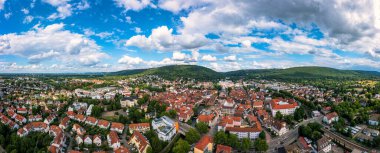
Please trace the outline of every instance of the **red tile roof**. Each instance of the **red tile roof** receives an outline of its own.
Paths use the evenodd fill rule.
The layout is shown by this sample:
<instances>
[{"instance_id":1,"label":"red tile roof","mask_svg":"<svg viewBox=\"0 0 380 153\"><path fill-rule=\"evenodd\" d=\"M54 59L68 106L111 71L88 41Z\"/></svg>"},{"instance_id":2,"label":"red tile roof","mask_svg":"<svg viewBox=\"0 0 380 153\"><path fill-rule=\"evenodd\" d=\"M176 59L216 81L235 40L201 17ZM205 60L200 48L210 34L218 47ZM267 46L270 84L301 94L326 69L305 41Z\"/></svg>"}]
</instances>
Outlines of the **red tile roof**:
<instances>
[{"instance_id":1,"label":"red tile roof","mask_svg":"<svg viewBox=\"0 0 380 153\"><path fill-rule=\"evenodd\" d=\"M213 143L211 142L213 141L211 136L207 135L204 136L199 140L195 146L195 148L199 149L200 150L204 150L204 149L209 143Z\"/></svg>"},{"instance_id":2,"label":"red tile roof","mask_svg":"<svg viewBox=\"0 0 380 153\"><path fill-rule=\"evenodd\" d=\"M217 145L216 153L232 153L232 147L227 146L223 145L219 145L221 144Z\"/></svg>"}]
</instances>

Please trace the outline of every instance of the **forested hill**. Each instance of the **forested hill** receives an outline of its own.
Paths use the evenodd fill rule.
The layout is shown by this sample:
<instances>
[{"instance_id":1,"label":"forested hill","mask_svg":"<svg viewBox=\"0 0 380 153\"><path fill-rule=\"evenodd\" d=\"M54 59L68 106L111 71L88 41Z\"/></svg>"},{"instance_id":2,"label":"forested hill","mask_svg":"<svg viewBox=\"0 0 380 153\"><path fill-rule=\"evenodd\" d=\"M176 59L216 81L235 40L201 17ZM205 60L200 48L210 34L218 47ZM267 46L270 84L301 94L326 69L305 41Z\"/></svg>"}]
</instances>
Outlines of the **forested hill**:
<instances>
[{"instance_id":1,"label":"forested hill","mask_svg":"<svg viewBox=\"0 0 380 153\"><path fill-rule=\"evenodd\" d=\"M272 79L286 80L307 79L380 79L380 72L372 71L346 70L341 70L332 68L311 66L307 67L296 67L284 69L264 69L246 70L242 70L227 72L217 72L211 69L205 67L194 65L172 65L148 69L126 70L115 72L108 73L105 75L157 75L167 79L171 80L182 77L183 78L190 78L200 80L213 80L226 77L235 78L249 78Z\"/></svg>"},{"instance_id":2,"label":"forested hill","mask_svg":"<svg viewBox=\"0 0 380 153\"><path fill-rule=\"evenodd\" d=\"M274 69L252 70L242 70L227 72L226 71L225 76L234 77L241 77L271 79L288 79L292 80L299 79L380 79L380 73L375 71L370 71L348 70L341 70L332 68L324 67L309 66L307 67L296 67L284 69Z\"/></svg>"},{"instance_id":3,"label":"forested hill","mask_svg":"<svg viewBox=\"0 0 380 153\"><path fill-rule=\"evenodd\" d=\"M162 77L166 79L173 80L177 78L190 78L200 80L213 80L217 79L222 78L223 74L215 71L211 69L205 67L194 65L168 65L170 66L165 66L161 67L148 69L134 70L127 70L110 73L106 75L157 75Z\"/></svg>"}]
</instances>

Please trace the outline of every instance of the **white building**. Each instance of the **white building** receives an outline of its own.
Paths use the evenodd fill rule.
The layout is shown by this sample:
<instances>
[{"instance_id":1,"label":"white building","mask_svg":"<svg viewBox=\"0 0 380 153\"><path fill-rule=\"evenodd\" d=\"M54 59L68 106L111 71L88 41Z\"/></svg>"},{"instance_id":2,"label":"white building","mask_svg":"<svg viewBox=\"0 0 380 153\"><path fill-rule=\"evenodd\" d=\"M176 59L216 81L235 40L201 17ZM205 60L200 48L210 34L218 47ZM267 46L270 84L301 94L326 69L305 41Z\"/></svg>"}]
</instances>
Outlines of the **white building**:
<instances>
[{"instance_id":1,"label":"white building","mask_svg":"<svg viewBox=\"0 0 380 153\"><path fill-rule=\"evenodd\" d=\"M88 108L86 112L86 115L89 116L91 115L93 106L95 105L91 104Z\"/></svg>"},{"instance_id":2,"label":"white building","mask_svg":"<svg viewBox=\"0 0 380 153\"><path fill-rule=\"evenodd\" d=\"M156 132L157 133L160 140L167 141L171 140L172 138L176 133L176 127L175 127L177 123L173 121L173 120L166 116L162 116L164 117L154 119L152 122L152 126L153 128Z\"/></svg>"},{"instance_id":3,"label":"white building","mask_svg":"<svg viewBox=\"0 0 380 153\"><path fill-rule=\"evenodd\" d=\"M279 112L284 115L290 115L294 113L296 108L299 108L298 104L292 99L273 99L270 104L270 107L272 111L272 115L275 116L277 112Z\"/></svg>"}]
</instances>

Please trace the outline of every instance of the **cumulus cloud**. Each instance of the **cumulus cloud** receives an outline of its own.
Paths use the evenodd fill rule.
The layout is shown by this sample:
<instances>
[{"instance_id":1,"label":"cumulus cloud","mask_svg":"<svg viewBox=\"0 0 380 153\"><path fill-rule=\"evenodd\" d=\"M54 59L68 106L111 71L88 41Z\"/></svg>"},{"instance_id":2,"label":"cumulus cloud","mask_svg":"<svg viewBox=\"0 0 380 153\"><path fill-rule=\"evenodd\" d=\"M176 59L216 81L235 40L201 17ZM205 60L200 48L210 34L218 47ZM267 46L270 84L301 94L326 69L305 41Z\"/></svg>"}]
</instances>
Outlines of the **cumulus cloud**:
<instances>
[{"instance_id":1,"label":"cumulus cloud","mask_svg":"<svg viewBox=\"0 0 380 153\"><path fill-rule=\"evenodd\" d=\"M203 57L202 55L202 60L205 61L213 62L217 60L218 59L214 56L210 55L204 55Z\"/></svg>"},{"instance_id":2,"label":"cumulus cloud","mask_svg":"<svg viewBox=\"0 0 380 153\"><path fill-rule=\"evenodd\" d=\"M166 26L162 26L157 28L153 29L151 35L147 37L143 35L137 35L132 37L127 40L125 45L128 46L135 46L145 50L171 51L174 50L192 49L201 47L207 44L209 40L202 35L177 35L173 34L173 29L170 29Z\"/></svg>"},{"instance_id":3,"label":"cumulus cloud","mask_svg":"<svg viewBox=\"0 0 380 153\"><path fill-rule=\"evenodd\" d=\"M34 18L35 17L29 15L25 17L23 21L24 24L27 24L32 22Z\"/></svg>"},{"instance_id":4,"label":"cumulus cloud","mask_svg":"<svg viewBox=\"0 0 380 153\"><path fill-rule=\"evenodd\" d=\"M3 10L4 9L4 5L6 1L7 0L0 0L0 10Z\"/></svg>"},{"instance_id":5,"label":"cumulus cloud","mask_svg":"<svg viewBox=\"0 0 380 153\"><path fill-rule=\"evenodd\" d=\"M177 13L181 11L182 10L187 10L193 7L197 7L202 5L206 5L208 0L159 0L158 5L159 8L170 11L174 13Z\"/></svg>"},{"instance_id":6,"label":"cumulus cloud","mask_svg":"<svg viewBox=\"0 0 380 153\"><path fill-rule=\"evenodd\" d=\"M185 54L178 51L174 51L176 52L173 52L173 56L172 59L178 61L183 61L189 57Z\"/></svg>"},{"instance_id":7,"label":"cumulus cloud","mask_svg":"<svg viewBox=\"0 0 380 153\"><path fill-rule=\"evenodd\" d=\"M232 62L237 60L237 59L236 55L229 55L231 56L227 56L223 58L225 61Z\"/></svg>"},{"instance_id":8,"label":"cumulus cloud","mask_svg":"<svg viewBox=\"0 0 380 153\"><path fill-rule=\"evenodd\" d=\"M139 11L149 6L154 8L156 6L150 1L152 0L114 0L117 6L119 7L123 7L126 11L131 10L135 11Z\"/></svg>"},{"instance_id":9,"label":"cumulus cloud","mask_svg":"<svg viewBox=\"0 0 380 153\"><path fill-rule=\"evenodd\" d=\"M71 1L69 0L41 0L44 2L48 4L49 4L57 9L57 12L52 14L49 17L48 15L48 19L52 20L57 19L64 19L72 15L74 10L84 10L90 8L90 6L87 0L83 0L77 3L72 4L68 3Z\"/></svg>"},{"instance_id":10,"label":"cumulus cloud","mask_svg":"<svg viewBox=\"0 0 380 153\"><path fill-rule=\"evenodd\" d=\"M119 58L118 63L122 64L135 65L140 64L144 61L139 57L132 57L125 55L120 59Z\"/></svg>"},{"instance_id":11,"label":"cumulus cloud","mask_svg":"<svg viewBox=\"0 0 380 153\"><path fill-rule=\"evenodd\" d=\"M85 66L93 65L99 63L102 59L110 57L106 53L102 52L101 47L94 41L80 34L74 33L64 29L64 24L54 24L44 27L35 26L35 29L19 34L13 33L2 35L0 37L0 55L15 55L28 58L32 63L41 60L54 56L56 56L55 60L56 58L60 62L66 62L71 63L75 62Z\"/></svg>"}]
</instances>

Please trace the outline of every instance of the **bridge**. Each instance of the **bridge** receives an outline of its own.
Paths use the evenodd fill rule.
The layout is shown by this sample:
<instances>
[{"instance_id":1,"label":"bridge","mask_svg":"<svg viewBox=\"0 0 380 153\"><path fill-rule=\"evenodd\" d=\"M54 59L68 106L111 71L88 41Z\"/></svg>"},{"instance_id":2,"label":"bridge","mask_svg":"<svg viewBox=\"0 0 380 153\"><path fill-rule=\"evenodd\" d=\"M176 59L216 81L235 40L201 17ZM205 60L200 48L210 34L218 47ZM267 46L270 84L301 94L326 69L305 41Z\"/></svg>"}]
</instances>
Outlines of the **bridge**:
<instances>
[{"instance_id":1,"label":"bridge","mask_svg":"<svg viewBox=\"0 0 380 153\"><path fill-rule=\"evenodd\" d=\"M372 150L368 148L362 146L343 137L337 134L323 128L324 129L322 129L325 135L330 138L337 143L341 145L347 149L351 150L352 152L355 149L360 150L360 151L369 153L372 152L376 153L377 152L376 150Z\"/></svg>"}]
</instances>

